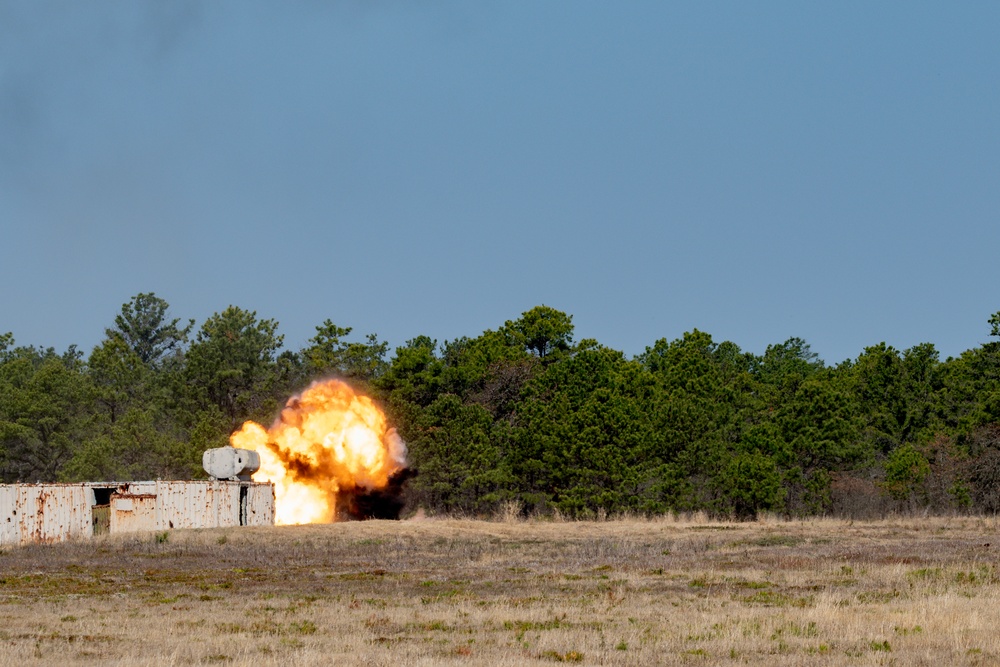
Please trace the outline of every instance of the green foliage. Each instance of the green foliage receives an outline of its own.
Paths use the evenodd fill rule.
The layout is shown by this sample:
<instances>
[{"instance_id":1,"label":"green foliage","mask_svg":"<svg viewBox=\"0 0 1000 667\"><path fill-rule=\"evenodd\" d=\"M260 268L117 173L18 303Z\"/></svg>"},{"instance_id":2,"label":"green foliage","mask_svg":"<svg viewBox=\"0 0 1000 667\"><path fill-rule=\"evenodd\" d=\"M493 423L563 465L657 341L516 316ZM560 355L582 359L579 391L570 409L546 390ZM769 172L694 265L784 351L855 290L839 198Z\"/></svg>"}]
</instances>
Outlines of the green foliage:
<instances>
[{"instance_id":1,"label":"green foliage","mask_svg":"<svg viewBox=\"0 0 1000 667\"><path fill-rule=\"evenodd\" d=\"M569 515L585 515L599 508L609 512L630 510L661 511L666 508L662 478L657 473L667 462L656 427L655 403L643 401L655 392L655 379L640 364L625 360L622 354L604 347L581 351L557 364L553 364L527 385L517 410L509 461L523 502L528 506L545 507L550 505Z\"/></svg>"},{"instance_id":2,"label":"green foliage","mask_svg":"<svg viewBox=\"0 0 1000 667\"><path fill-rule=\"evenodd\" d=\"M864 454L857 441L857 427L853 404L849 395L832 380L812 379L802 382L789 401L778 410L776 417L785 446L780 453L781 463L788 465L798 464L806 468L822 467L829 469L837 469L860 460Z\"/></svg>"},{"instance_id":3,"label":"green foliage","mask_svg":"<svg viewBox=\"0 0 1000 667\"><path fill-rule=\"evenodd\" d=\"M425 336L418 336L397 349L387 371L378 380L376 385L383 393L391 395L396 403L407 403L422 407L426 407L435 400L441 388L444 365L436 355L437 342Z\"/></svg>"},{"instance_id":4,"label":"green foliage","mask_svg":"<svg viewBox=\"0 0 1000 667\"><path fill-rule=\"evenodd\" d=\"M505 324L504 329L527 350L539 357L544 358L555 353L566 353L570 348L573 333L572 316L547 306L541 304L522 314L521 318Z\"/></svg>"},{"instance_id":5,"label":"green foliage","mask_svg":"<svg viewBox=\"0 0 1000 667\"><path fill-rule=\"evenodd\" d=\"M781 344L768 346L763 356L758 359L754 365L754 375L763 385L769 389L768 394L772 401L779 402L795 391L802 382L822 369L824 365L816 353L812 352L810 345L800 338L793 337Z\"/></svg>"},{"instance_id":6,"label":"green foliage","mask_svg":"<svg viewBox=\"0 0 1000 667\"><path fill-rule=\"evenodd\" d=\"M445 343L443 351L442 390L464 396L469 400L483 406L497 419L509 420L520 398L524 385L539 372L545 362L530 352L505 330L485 332L476 339L462 339ZM557 354L549 354L548 359L552 361Z\"/></svg>"},{"instance_id":7,"label":"green foliage","mask_svg":"<svg viewBox=\"0 0 1000 667\"><path fill-rule=\"evenodd\" d=\"M93 350L87 364L87 374L93 386L93 396L97 407L105 413L109 421L113 423L133 404L145 401L149 395L148 383L151 376L151 371L139 355L119 336L112 336Z\"/></svg>"},{"instance_id":8,"label":"green foliage","mask_svg":"<svg viewBox=\"0 0 1000 667\"><path fill-rule=\"evenodd\" d=\"M669 481L669 491L665 495L673 509L706 509L722 514L732 512L732 503L727 497L725 487L714 482L729 460L733 450L750 432L757 431L757 446L769 452L774 444L761 436L766 427L755 423L764 412L760 384L751 373L756 361L731 342L716 344L709 334L695 330L672 342L661 339L637 358L657 381L652 397L658 406L655 410L662 478Z\"/></svg>"},{"instance_id":9,"label":"green foliage","mask_svg":"<svg viewBox=\"0 0 1000 667\"><path fill-rule=\"evenodd\" d=\"M903 359L896 350L882 343L877 346L866 348L849 370L850 378L853 382L853 392L861 412L864 434L872 446L883 453L898 447L904 436L903 432L906 420L906 404L903 385Z\"/></svg>"},{"instance_id":10,"label":"green foliage","mask_svg":"<svg viewBox=\"0 0 1000 667\"><path fill-rule=\"evenodd\" d=\"M488 412L478 405L465 405L454 395L447 394L440 397L419 415L414 426L409 430L412 464L420 473L411 485L410 500L414 503L450 512L471 513L487 511L500 497L498 490L511 485L513 481L501 458L499 449L490 437L492 420Z\"/></svg>"},{"instance_id":11,"label":"green foliage","mask_svg":"<svg viewBox=\"0 0 1000 667\"><path fill-rule=\"evenodd\" d=\"M383 373L386 366L384 357L388 349L388 343L379 342L375 334L369 334L364 343L342 341L353 329L336 326L329 318L316 328L317 334L308 341L312 344L301 352L309 374L316 377L332 375L348 379L371 381Z\"/></svg>"},{"instance_id":12,"label":"green foliage","mask_svg":"<svg viewBox=\"0 0 1000 667\"><path fill-rule=\"evenodd\" d=\"M755 520L760 511L781 510L786 492L777 465L773 459L757 451L748 453L739 453L733 456L723 470L720 485L731 504L734 517L743 520Z\"/></svg>"},{"instance_id":13,"label":"green foliage","mask_svg":"<svg viewBox=\"0 0 1000 667\"><path fill-rule=\"evenodd\" d=\"M144 364L155 365L163 360L168 353L179 351L186 341L195 320L190 320L186 326L179 326L180 319L167 320L168 303L151 292L138 294L122 306L121 313L115 317L115 326L106 330L108 338L120 338L138 357Z\"/></svg>"},{"instance_id":14,"label":"green foliage","mask_svg":"<svg viewBox=\"0 0 1000 667\"><path fill-rule=\"evenodd\" d=\"M73 347L63 355L57 355L52 349L42 350L31 347L18 347L6 354L0 366L0 480L7 482L18 481L56 481L61 469L73 455L76 444L89 425L85 410L90 390Z\"/></svg>"},{"instance_id":15,"label":"green foliage","mask_svg":"<svg viewBox=\"0 0 1000 667\"><path fill-rule=\"evenodd\" d=\"M885 463L885 477L884 486L891 496L899 500L911 497L930 474L930 465L926 458L910 443L896 449L890 454Z\"/></svg>"},{"instance_id":16,"label":"green foliage","mask_svg":"<svg viewBox=\"0 0 1000 667\"><path fill-rule=\"evenodd\" d=\"M1000 424L991 424L977 429L968 437L968 446L970 457L968 464L968 477L976 507L986 512L993 513L1000 512Z\"/></svg>"},{"instance_id":17,"label":"green foliage","mask_svg":"<svg viewBox=\"0 0 1000 667\"><path fill-rule=\"evenodd\" d=\"M114 480L199 477L202 450L227 444L229 434L248 418L269 423L288 396L316 376L344 377L379 399L407 444L415 476L406 483L406 501L430 511L485 515L504 507L585 517L603 513L701 510L748 520L765 510L800 516L867 504L874 513L907 508L1000 512L1000 341L988 343L942 363L934 346L926 342L901 352L883 343L865 348L857 358L828 368L804 340L792 337L757 356L695 329L674 340L659 339L633 360L588 338L574 344L572 316L541 304L483 334L443 342L419 335L396 348L387 361L388 346L374 335L351 341L352 330L325 319L303 350L284 350L277 322L232 306L207 318L191 342L193 322L167 317L168 303L149 292L131 298L85 361L74 346L59 354L51 349L17 346L11 333L0 334L0 480ZM1000 335L999 312L989 319L993 336Z\"/></svg>"},{"instance_id":18,"label":"green foliage","mask_svg":"<svg viewBox=\"0 0 1000 667\"><path fill-rule=\"evenodd\" d=\"M278 402L275 390L284 389L275 356L283 343L283 336L277 334L278 323L274 320L258 320L255 312L230 306L220 313L215 313L204 323L187 352L183 375L183 391L198 409L205 410L214 407L229 420L230 429L235 430L246 419L259 418L275 412Z\"/></svg>"},{"instance_id":19,"label":"green foliage","mask_svg":"<svg viewBox=\"0 0 1000 667\"><path fill-rule=\"evenodd\" d=\"M85 440L61 472L60 477L66 481L115 481L120 480L189 478L192 474L191 466L176 460L177 453L185 448L185 443L156 422L158 416L152 409L131 408L117 419L92 437Z\"/></svg>"}]
</instances>

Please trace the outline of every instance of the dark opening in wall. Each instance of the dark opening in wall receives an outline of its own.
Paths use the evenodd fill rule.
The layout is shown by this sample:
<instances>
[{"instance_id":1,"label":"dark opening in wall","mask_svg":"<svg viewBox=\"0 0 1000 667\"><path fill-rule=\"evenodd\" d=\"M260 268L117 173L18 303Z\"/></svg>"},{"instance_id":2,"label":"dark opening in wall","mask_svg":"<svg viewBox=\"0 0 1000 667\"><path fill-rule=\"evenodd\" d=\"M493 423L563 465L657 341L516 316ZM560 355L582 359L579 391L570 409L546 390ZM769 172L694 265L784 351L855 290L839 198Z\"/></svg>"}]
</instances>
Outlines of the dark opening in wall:
<instances>
[{"instance_id":1,"label":"dark opening in wall","mask_svg":"<svg viewBox=\"0 0 1000 667\"><path fill-rule=\"evenodd\" d=\"M110 505L110 499L115 490L115 487L92 487L95 499L95 506Z\"/></svg>"},{"instance_id":2,"label":"dark opening in wall","mask_svg":"<svg viewBox=\"0 0 1000 667\"><path fill-rule=\"evenodd\" d=\"M98 535L110 533L110 518L111 514L110 507L111 496L117 487L91 487L94 494L94 504L92 508L92 535Z\"/></svg>"},{"instance_id":3,"label":"dark opening in wall","mask_svg":"<svg viewBox=\"0 0 1000 667\"><path fill-rule=\"evenodd\" d=\"M243 526L248 524L248 497L249 487L241 484L239 491L239 525Z\"/></svg>"}]
</instances>

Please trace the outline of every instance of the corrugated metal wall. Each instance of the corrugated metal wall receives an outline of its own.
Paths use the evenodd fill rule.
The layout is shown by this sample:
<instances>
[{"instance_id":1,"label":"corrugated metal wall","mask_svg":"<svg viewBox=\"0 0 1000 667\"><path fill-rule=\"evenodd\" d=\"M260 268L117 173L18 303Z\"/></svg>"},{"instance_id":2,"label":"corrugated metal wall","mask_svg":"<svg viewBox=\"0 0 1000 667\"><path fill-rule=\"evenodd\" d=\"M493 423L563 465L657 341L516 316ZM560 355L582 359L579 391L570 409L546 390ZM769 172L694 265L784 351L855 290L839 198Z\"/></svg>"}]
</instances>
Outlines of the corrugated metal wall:
<instances>
[{"instance_id":1,"label":"corrugated metal wall","mask_svg":"<svg viewBox=\"0 0 1000 667\"><path fill-rule=\"evenodd\" d=\"M197 528L248 525L272 525L274 518L274 493L271 484L251 484L223 481L191 482L160 481L125 484L112 498L111 533L139 530L165 530L173 528ZM155 497L154 512L147 510L148 497ZM126 511L118 508L126 506L125 501L134 509ZM135 516L126 516L128 511Z\"/></svg>"},{"instance_id":2,"label":"corrugated metal wall","mask_svg":"<svg viewBox=\"0 0 1000 667\"><path fill-rule=\"evenodd\" d=\"M43 542L86 537L92 534L92 495L89 489L82 485L0 485L0 544L19 544L31 542Z\"/></svg>"},{"instance_id":3,"label":"corrugated metal wall","mask_svg":"<svg viewBox=\"0 0 1000 667\"><path fill-rule=\"evenodd\" d=\"M157 484L160 513L158 529L177 528L218 527L240 525L239 488L238 483L226 482L214 482L204 485L194 486L166 482Z\"/></svg>"},{"instance_id":4,"label":"corrugated metal wall","mask_svg":"<svg viewBox=\"0 0 1000 667\"><path fill-rule=\"evenodd\" d=\"M116 493L111 496L110 533L150 531L158 529L156 520L158 499L156 495L147 494L143 495L121 495Z\"/></svg>"},{"instance_id":5,"label":"corrugated metal wall","mask_svg":"<svg viewBox=\"0 0 1000 667\"><path fill-rule=\"evenodd\" d=\"M273 525L275 514L275 493L273 484L257 484L247 487L247 501L245 507L245 525L255 526L264 525Z\"/></svg>"},{"instance_id":6,"label":"corrugated metal wall","mask_svg":"<svg viewBox=\"0 0 1000 667\"><path fill-rule=\"evenodd\" d=\"M92 533L92 514L89 490L81 486L61 487L36 486L32 487L22 486L19 490L19 505L26 509L22 517L21 534L21 542L49 541L51 535L65 535L64 539L69 539L85 537Z\"/></svg>"},{"instance_id":7,"label":"corrugated metal wall","mask_svg":"<svg viewBox=\"0 0 1000 667\"><path fill-rule=\"evenodd\" d=\"M272 525L274 520L274 490L271 484L208 480L204 481L177 481L133 482L118 484L28 484L0 485L0 545L88 538L109 528L111 533L167 530L173 528L203 528L248 525ZM96 491L110 505L109 513L99 505L95 512ZM101 524L102 519L111 525Z\"/></svg>"},{"instance_id":8,"label":"corrugated metal wall","mask_svg":"<svg viewBox=\"0 0 1000 667\"><path fill-rule=\"evenodd\" d=\"M0 485L0 521L0 545L20 543L20 523L19 508L17 500L19 487L11 485Z\"/></svg>"}]
</instances>

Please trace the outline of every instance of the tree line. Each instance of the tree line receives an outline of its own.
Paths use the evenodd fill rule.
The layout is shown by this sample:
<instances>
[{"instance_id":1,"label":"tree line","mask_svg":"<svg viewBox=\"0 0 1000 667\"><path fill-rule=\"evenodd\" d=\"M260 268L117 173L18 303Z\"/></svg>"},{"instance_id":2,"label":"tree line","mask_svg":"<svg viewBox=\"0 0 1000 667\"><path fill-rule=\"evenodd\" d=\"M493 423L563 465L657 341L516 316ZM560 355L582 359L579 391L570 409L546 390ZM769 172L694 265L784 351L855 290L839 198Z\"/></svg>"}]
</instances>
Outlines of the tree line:
<instances>
[{"instance_id":1,"label":"tree line","mask_svg":"<svg viewBox=\"0 0 1000 667\"><path fill-rule=\"evenodd\" d=\"M316 378L337 376L378 399L408 445L415 474L404 483L407 506L433 512L480 515L513 501L526 511L581 517L628 512L645 514L703 510L722 517L752 518L763 510L797 516L821 514L872 516L894 511L993 512L1000 510L1000 342L991 342L944 361L930 342L901 351L882 343L864 349L856 359L828 367L803 339L791 338L756 355L696 329L675 340L659 339L633 359L592 339L575 341L572 316L543 304L481 335L442 342L421 335L392 350L374 334L357 338L351 328L324 321L302 350L286 350L277 323L234 305L214 314L195 330L195 321L169 317L169 303L151 293L141 293L124 305L102 340L87 356L74 346L64 351L16 344L11 334L0 334L0 482L197 478L203 449L226 445L229 434L248 419L269 424L287 398ZM990 318L991 336L1000 336L999 312Z\"/></svg>"}]
</instances>

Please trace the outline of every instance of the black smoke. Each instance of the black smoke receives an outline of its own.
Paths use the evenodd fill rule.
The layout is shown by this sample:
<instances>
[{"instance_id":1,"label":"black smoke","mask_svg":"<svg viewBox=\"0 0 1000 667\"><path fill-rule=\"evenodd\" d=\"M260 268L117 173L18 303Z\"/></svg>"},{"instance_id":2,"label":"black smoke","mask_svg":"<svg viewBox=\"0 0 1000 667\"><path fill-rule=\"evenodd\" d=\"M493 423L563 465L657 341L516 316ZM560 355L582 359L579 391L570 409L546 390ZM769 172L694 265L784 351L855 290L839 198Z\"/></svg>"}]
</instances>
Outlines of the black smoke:
<instances>
[{"instance_id":1,"label":"black smoke","mask_svg":"<svg viewBox=\"0 0 1000 667\"><path fill-rule=\"evenodd\" d=\"M416 471L409 469L403 469L390 476L387 486L383 489L375 491L370 491L359 488L351 492L341 491L338 495L337 520L364 520L375 519L398 520L405 504L403 497L406 481L416 475Z\"/></svg>"}]
</instances>

